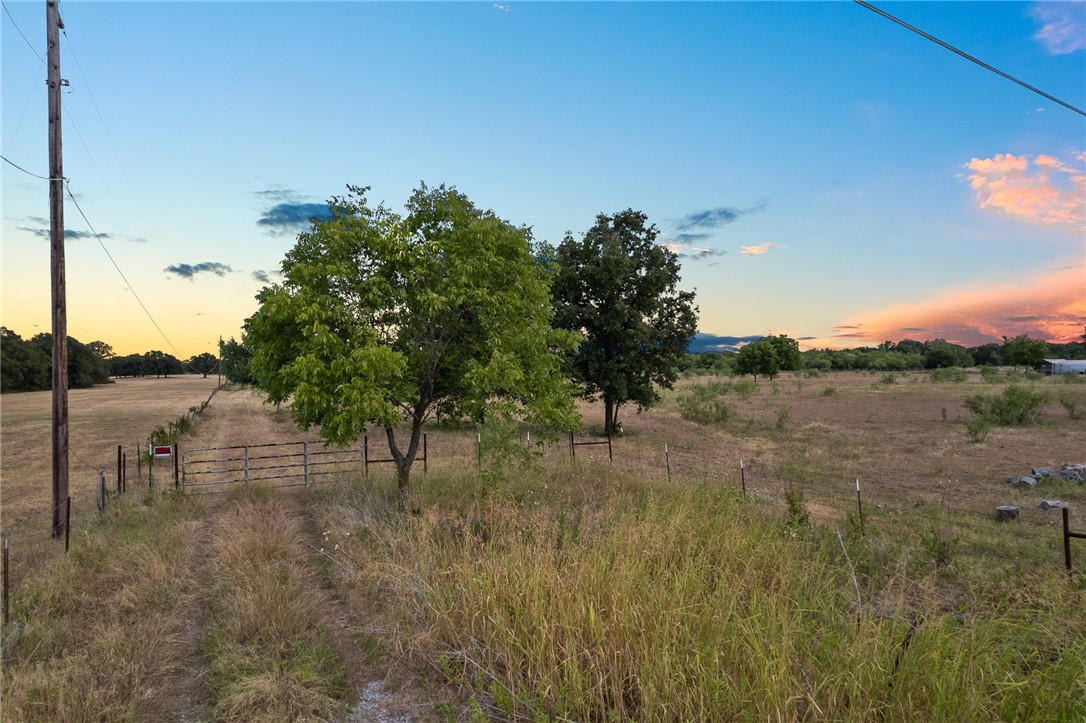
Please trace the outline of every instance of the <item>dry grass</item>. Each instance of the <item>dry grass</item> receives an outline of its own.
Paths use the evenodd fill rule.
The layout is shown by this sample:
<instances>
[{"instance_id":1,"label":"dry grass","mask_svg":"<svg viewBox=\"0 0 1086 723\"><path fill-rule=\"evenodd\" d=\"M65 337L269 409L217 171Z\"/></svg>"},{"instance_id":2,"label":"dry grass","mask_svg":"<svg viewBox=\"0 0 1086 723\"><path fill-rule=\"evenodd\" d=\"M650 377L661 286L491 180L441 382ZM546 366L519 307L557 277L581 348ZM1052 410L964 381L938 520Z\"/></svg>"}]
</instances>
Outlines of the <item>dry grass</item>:
<instances>
[{"instance_id":1,"label":"dry grass","mask_svg":"<svg viewBox=\"0 0 1086 723\"><path fill-rule=\"evenodd\" d=\"M136 479L137 447L144 447L152 429L182 415L208 398L216 384L215 378L185 377L120 379L114 384L69 391L70 493L73 499L73 527L95 512L95 493L98 471L104 471L111 486L115 485L117 445L122 445L129 462L129 487L137 492L140 484ZM51 456L51 392L5 394L0 401L0 487L3 535L12 539L12 581L19 581L27 571L38 567L64 547L50 539L50 521L52 465Z\"/></svg>"}]
</instances>

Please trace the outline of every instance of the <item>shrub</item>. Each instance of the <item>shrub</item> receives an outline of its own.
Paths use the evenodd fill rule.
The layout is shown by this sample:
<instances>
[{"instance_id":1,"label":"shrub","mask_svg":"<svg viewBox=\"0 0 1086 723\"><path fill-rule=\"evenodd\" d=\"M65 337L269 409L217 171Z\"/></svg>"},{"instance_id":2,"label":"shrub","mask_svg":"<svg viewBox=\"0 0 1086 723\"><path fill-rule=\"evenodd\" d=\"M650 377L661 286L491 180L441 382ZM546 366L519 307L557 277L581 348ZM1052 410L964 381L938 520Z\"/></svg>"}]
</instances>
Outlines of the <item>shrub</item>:
<instances>
[{"instance_id":1,"label":"shrub","mask_svg":"<svg viewBox=\"0 0 1086 723\"><path fill-rule=\"evenodd\" d=\"M790 407L785 407L778 410L777 414L776 427L779 430L783 430L786 425L790 420Z\"/></svg>"},{"instance_id":2,"label":"shrub","mask_svg":"<svg viewBox=\"0 0 1086 723\"><path fill-rule=\"evenodd\" d=\"M743 379L734 384L733 389L738 396L743 399L747 399L757 391L757 384L753 380L747 379Z\"/></svg>"},{"instance_id":3,"label":"shrub","mask_svg":"<svg viewBox=\"0 0 1086 723\"><path fill-rule=\"evenodd\" d=\"M965 371L959 368L953 367L933 369L930 375L931 382L943 382L958 383L966 381L967 376Z\"/></svg>"},{"instance_id":4,"label":"shrub","mask_svg":"<svg viewBox=\"0 0 1086 723\"><path fill-rule=\"evenodd\" d=\"M987 365L980 369L981 379L987 383L999 383L1001 375L998 367Z\"/></svg>"},{"instance_id":5,"label":"shrub","mask_svg":"<svg viewBox=\"0 0 1086 723\"><path fill-rule=\"evenodd\" d=\"M1086 383L1086 375L1079 374L1072 372L1064 372L1059 375L1060 381L1067 384L1077 384Z\"/></svg>"},{"instance_id":6,"label":"shrub","mask_svg":"<svg viewBox=\"0 0 1086 723\"><path fill-rule=\"evenodd\" d=\"M700 424L711 424L724 425L732 415L732 408L724 401L723 396L732 385L713 382L706 384L691 385L686 392L677 398L681 418Z\"/></svg>"},{"instance_id":7,"label":"shrub","mask_svg":"<svg viewBox=\"0 0 1086 723\"><path fill-rule=\"evenodd\" d=\"M785 491L785 497L788 513L788 520L787 524L791 527L806 527L810 526L810 518L805 506L805 501L803 489L789 482Z\"/></svg>"},{"instance_id":8,"label":"shrub","mask_svg":"<svg viewBox=\"0 0 1086 723\"><path fill-rule=\"evenodd\" d=\"M1066 394L1061 394L1059 398L1059 402L1071 419L1080 419L1083 415L1083 411L1079 406L1079 400L1074 398L1070 395Z\"/></svg>"},{"instance_id":9,"label":"shrub","mask_svg":"<svg viewBox=\"0 0 1086 723\"><path fill-rule=\"evenodd\" d=\"M974 417L974 418L966 420L965 425L967 435L972 443L979 443L985 441L992 427L992 423L987 419L983 417Z\"/></svg>"},{"instance_id":10,"label":"shrub","mask_svg":"<svg viewBox=\"0 0 1086 723\"><path fill-rule=\"evenodd\" d=\"M823 396L833 396L836 392L836 388L832 386L827 386L823 391Z\"/></svg>"},{"instance_id":11,"label":"shrub","mask_svg":"<svg viewBox=\"0 0 1086 723\"><path fill-rule=\"evenodd\" d=\"M893 373L886 373L881 379L880 383L885 384L896 384L897 379L897 375Z\"/></svg>"},{"instance_id":12,"label":"shrub","mask_svg":"<svg viewBox=\"0 0 1086 723\"><path fill-rule=\"evenodd\" d=\"M968 397L963 404L978 417L985 419L994 425L1003 426L1026 425L1035 423L1040 420L1048 395L1043 391L1035 391L1012 383L999 395L990 396L979 394Z\"/></svg>"},{"instance_id":13,"label":"shrub","mask_svg":"<svg viewBox=\"0 0 1086 723\"><path fill-rule=\"evenodd\" d=\"M935 567L944 567L950 563L956 550L959 540L946 526L933 524L921 533L921 547L927 557Z\"/></svg>"}]
</instances>

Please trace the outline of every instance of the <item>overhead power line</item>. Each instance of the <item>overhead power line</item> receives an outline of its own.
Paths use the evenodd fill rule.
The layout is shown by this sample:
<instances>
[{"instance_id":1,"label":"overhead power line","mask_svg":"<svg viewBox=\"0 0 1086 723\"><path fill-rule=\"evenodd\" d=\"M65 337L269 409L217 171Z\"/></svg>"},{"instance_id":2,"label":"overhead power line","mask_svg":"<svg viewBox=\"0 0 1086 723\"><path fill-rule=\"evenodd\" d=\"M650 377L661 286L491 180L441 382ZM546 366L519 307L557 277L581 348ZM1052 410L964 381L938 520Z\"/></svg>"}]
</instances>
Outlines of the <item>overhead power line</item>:
<instances>
[{"instance_id":1,"label":"overhead power line","mask_svg":"<svg viewBox=\"0 0 1086 723\"><path fill-rule=\"evenodd\" d=\"M43 176L29 171L21 166L8 159L8 158L0 154L0 159L26 174L39 179L48 181L57 180L67 180L62 178L58 179L54 179L47 176Z\"/></svg>"},{"instance_id":2,"label":"overhead power line","mask_svg":"<svg viewBox=\"0 0 1086 723\"><path fill-rule=\"evenodd\" d=\"M925 32L862 0L854 0L855 3L902 26L919 35L986 69L1014 82L1031 91L1068 109L1086 117L1086 112L1015 77L994 67L963 51Z\"/></svg>"},{"instance_id":3,"label":"overhead power line","mask_svg":"<svg viewBox=\"0 0 1086 723\"><path fill-rule=\"evenodd\" d=\"M101 247L128 288L158 332L174 352L180 357L180 353L159 325L138 295L110 253L99 235L83 211L70 188L70 184L66 180L65 186L70 198Z\"/></svg>"},{"instance_id":4,"label":"overhead power line","mask_svg":"<svg viewBox=\"0 0 1086 723\"><path fill-rule=\"evenodd\" d=\"M43 64L47 62L28 39L16 22L5 3L0 2L5 13L9 18L16 29L27 45Z\"/></svg>"}]
</instances>

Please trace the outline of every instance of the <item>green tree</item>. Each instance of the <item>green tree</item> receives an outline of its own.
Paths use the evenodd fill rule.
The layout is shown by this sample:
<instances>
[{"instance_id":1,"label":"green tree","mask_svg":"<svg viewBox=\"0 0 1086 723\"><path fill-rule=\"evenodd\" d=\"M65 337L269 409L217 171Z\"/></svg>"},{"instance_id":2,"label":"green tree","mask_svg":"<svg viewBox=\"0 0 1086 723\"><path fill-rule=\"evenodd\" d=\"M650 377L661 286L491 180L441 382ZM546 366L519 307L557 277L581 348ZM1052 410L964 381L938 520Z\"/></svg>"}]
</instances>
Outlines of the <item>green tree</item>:
<instances>
[{"instance_id":1,"label":"green tree","mask_svg":"<svg viewBox=\"0 0 1086 723\"><path fill-rule=\"evenodd\" d=\"M480 210L454 188L421 185L408 201L406 217L366 203L366 189L348 186L348 196L330 200L331 217L313 221L282 262L284 282L261 291L261 308L247 321L245 342L253 350L252 365L267 364L260 373L253 371L258 385L266 383L270 373L293 397L292 412L303 429L319 423L323 439L336 444L352 443L371 424L383 427L397 471L400 510L406 508L411 468L420 444L422 425L431 418L488 420L498 425L515 417L553 428L570 429L577 423L571 387L561 373L560 352L575 344L573 335L551 329L550 271L532 254L529 229L514 227L488 211ZM406 440L397 437L397 428L405 418L410 428Z\"/></svg>"},{"instance_id":2,"label":"green tree","mask_svg":"<svg viewBox=\"0 0 1086 723\"><path fill-rule=\"evenodd\" d=\"M615 430L621 405L633 402L640 412L660 400L655 385L670 389L676 377L677 366L697 328L697 308L693 303L695 293L678 291L679 267L677 256L656 243L659 231L642 212L629 209L612 215L598 214L596 222L579 242L569 233L556 250L558 272L553 289L556 328L582 332L585 338L569 359L571 371L588 399L602 397L605 409L604 428L608 434Z\"/></svg>"},{"instance_id":3,"label":"green tree","mask_svg":"<svg viewBox=\"0 0 1086 723\"><path fill-rule=\"evenodd\" d=\"M768 336L757 341L744 346L740 349L736 365L736 372L741 375L753 374L756 382L758 375L768 376L771 380L778 374L781 368L776 345L771 341Z\"/></svg>"},{"instance_id":4,"label":"green tree","mask_svg":"<svg viewBox=\"0 0 1086 723\"><path fill-rule=\"evenodd\" d=\"M208 352L204 352L190 358L187 363L190 369L203 375L206 379L208 375L217 371L219 363L219 359L214 355Z\"/></svg>"},{"instance_id":5,"label":"green tree","mask_svg":"<svg viewBox=\"0 0 1086 723\"><path fill-rule=\"evenodd\" d=\"M44 390L51 388L51 354L27 340L23 340L18 334L4 327L0 327L0 392L33 391Z\"/></svg>"},{"instance_id":6,"label":"green tree","mask_svg":"<svg viewBox=\"0 0 1086 723\"><path fill-rule=\"evenodd\" d=\"M252 384L253 380L249 367L251 356L251 351L244 343L236 341L232 336L228 341L222 342L220 339L220 355L222 362L224 375L227 381L238 384Z\"/></svg>"},{"instance_id":7,"label":"green tree","mask_svg":"<svg viewBox=\"0 0 1086 723\"><path fill-rule=\"evenodd\" d=\"M778 364L780 371L795 371L801 369L803 365L798 343L784 334L773 336L768 336L763 339L773 346L776 353Z\"/></svg>"},{"instance_id":8,"label":"green tree","mask_svg":"<svg viewBox=\"0 0 1086 723\"><path fill-rule=\"evenodd\" d=\"M1048 345L1045 341L1032 339L1025 335L1021 335L1009 341L1005 336L1002 351L1003 360L1014 366L1036 367L1041 365L1048 352Z\"/></svg>"}]
</instances>

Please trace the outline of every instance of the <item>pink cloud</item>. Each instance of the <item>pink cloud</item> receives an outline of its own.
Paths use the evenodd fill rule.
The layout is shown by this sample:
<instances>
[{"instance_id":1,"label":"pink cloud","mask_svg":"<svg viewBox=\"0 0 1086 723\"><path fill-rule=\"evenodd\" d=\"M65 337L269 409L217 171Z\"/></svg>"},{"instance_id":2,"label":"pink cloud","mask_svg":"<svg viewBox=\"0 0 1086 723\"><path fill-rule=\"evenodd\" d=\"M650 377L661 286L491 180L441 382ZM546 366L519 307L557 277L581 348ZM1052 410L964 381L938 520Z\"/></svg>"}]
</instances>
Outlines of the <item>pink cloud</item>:
<instances>
[{"instance_id":1,"label":"pink cloud","mask_svg":"<svg viewBox=\"0 0 1086 723\"><path fill-rule=\"evenodd\" d=\"M762 244L754 246L746 246L741 248L741 253L745 256L750 257L765 254L776 245L770 241Z\"/></svg>"},{"instance_id":2,"label":"pink cloud","mask_svg":"<svg viewBox=\"0 0 1086 723\"><path fill-rule=\"evenodd\" d=\"M970 172L969 181L976 194L977 202L980 207L994 212L1045 225L1063 227L1079 231L1086 225L1086 169L1075 169L1054 156L1041 153L1032 160L1026 155L1017 156L1008 153L996 155L988 159L973 158L965 166ZM1076 161L1082 162L1082 154L1074 156Z\"/></svg>"},{"instance_id":3,"label":"pink cloud","mask_svg":"<svg viewBox=\"0 0 1086 723\"><path fill-rule=\"evenodd\" d=\"M879 343L886 340L943 338L967 346L974 346L1024 334L1034 338L1065 342L1080 339L1086 322L1086 265L1080 263L1045 274L1039 274L1014 283L943 290L927 301L895 304L861 313L834 328L835 332L831 337L807 341L805 347L845 347Z\"/></svg>"}]
</instances>

